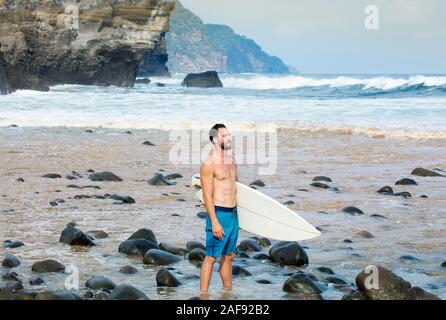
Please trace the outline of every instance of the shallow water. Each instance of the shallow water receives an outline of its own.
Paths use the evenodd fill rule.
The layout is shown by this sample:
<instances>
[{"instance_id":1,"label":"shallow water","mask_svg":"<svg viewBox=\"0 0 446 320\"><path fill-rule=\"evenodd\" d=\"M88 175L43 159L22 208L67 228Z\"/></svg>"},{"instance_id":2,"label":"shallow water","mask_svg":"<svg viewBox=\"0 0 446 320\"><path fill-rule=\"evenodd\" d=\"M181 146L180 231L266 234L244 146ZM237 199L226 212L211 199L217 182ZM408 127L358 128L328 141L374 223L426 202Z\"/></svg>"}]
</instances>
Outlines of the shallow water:
<instances>
[{"instance_id":1,"label":"shallow water","mask_svg":"<svg viewBox=\"0 0 446 320\"><path fill-rule=\"evenodd\" d=\"M198 208L194 190L188 187L191 175L198 171L198 165L174 165L169 162L169 132L154 130L132 130L133 134L126 134L123 129L94 129L92 135L81 128L0 127L0 240L21 240L27 245L16 249L0 249L0 257L9 252L14 254L23 262L16 271L24 281L36 275L30 272L31 263L46 258L54 258L79 268L81 290L91 275L106 275L118 284L127 283L140 288L152 299L186 299L197 295L199 279L185 279L189 275L199 276L199 269L186 260L174 266L184 286L174 289L157 289L155 278L157 268L144 266L140 258L129 258L116 252L119 244L139 228L151 228L160 241L184 247L188 240L204 240L204 221L195 216L203 208ZM393 186L397 180L410 176L411 171L417 167L446 169L445 139L375 139L361 135L280 130L278 138L278 170L275 175L259 177L255 166L239 165L239 180L245 184L260 178L268 185L262 191L282 202L293 200L296 204L290 206L311 223L323 229L321 238L305 242L310 261L307 270L323 278L314 268L325 265L351 282L364 267L371 264L380 264L393 270L415 285L446 298L446 270L439 267L445 259L446 199L444 195L446 179L413 177L419 186ZM282 291L282 286L292 268L240 259L235 263L246 267L254 276L235 279L233 294L223 295L218 274L214 273L210 297L217 299L293 299ZM98 241L98 246L87 249L72 248L58 243L59 236L66 224L74 220L82 231L105 230L110 238ZM113 172L125 180L119 183L92 182L85 178L77 181L40 178L47 173L71 174L72 169L86 176L88 169ZM184 176L174 187L150 187L145 181L161 169L166 173L180 172ZM79 194L106 194L131 195L137 202L132 205L114 205L111 200L69 199ZM340 193L329 190L323 191L308 186L317 175L329 175ZM410 191L412 199L380 195L375 192L386 184L391 186L397 191ZM42 275L45 282L43 288L61 289L66 275ZM359 206L367 215L352 217L339 211L347 205ZM140 272L132 276L118 273L120 267L128 264L136 266ZM328 299L340 299L344 293L329 287L322 295ZM69 184L101 186L101 190L65 188ZM401 255L414 255L421 261L408 263L397 260ZM368 229L375 237L371 239L360 239L355 233ZM59 197L67 202L54 208L48 203ZM261 285L254 281L267 278L273 284ZM384 220L372 218L370 214L380 214L390 218ZM145 140L153 141L158 147L142 146ZM252 235L241 231L240 241ZM342 243L346 238L354 240L352 244ZM424 194L429 195L428 199L419 198ZM26 182L16 182L22 176ZM297 191L304 188L309 192Z\"/></svg>"}]
</instances>

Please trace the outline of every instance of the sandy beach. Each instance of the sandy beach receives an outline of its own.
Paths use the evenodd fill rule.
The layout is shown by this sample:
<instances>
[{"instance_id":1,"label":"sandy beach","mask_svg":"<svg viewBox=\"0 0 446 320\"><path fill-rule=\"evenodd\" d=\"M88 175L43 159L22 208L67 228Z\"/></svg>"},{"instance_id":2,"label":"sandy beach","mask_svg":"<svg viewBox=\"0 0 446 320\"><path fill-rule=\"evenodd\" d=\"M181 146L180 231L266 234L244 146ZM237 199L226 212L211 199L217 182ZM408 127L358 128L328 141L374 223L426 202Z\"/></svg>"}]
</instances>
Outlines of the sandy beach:
<instances>
[{"instance_id":1,"label":"sandy beach","mask_svg":"<svg viewBox=\"0 0 446 320\"><path fill-rule=\"evenodd\" d=\"M38 291L49 290L64 290L65 273L37 274L31 271L32 264L43 259L55 259L67 266L75 266L79 271L79 296L88 294L84 283L92 276L106 276L117 284L131 284L153 299L188 299L197 295L199 286L199 267L185 259L171 266L171 271L182 284L175 288L157 288L156 274L160 267L144 266L141 257L130 257L118 252L119 245L140 228L152 229L160 243L168 243L184 249L189 241L204 242L204 221L196 215L204 210L195 198L195 191L189 185L191 176L198 171L199 165L174 165L169 162L169 131L86 128L19 127L0 127L0 241L22 241L25 245L18 248L0 247L0 255L13 254L22 262L14 271L25 287ZM410 175L415 168L446 170L445 139L398 139L363 136L359 134L315 132L280 130L278 134L278 171L273 176L259 176L255 166L239 165L239 181L246 184L260 178L266 185L261 191L287 205L320 229L323 235L319 238L302 243L309 257L308 268L281 266L274 262L252 259L253 252L236 257L235 264L249 271L249 276L235 276L233 293L223 294L218 273L214 273L210 297L217 299L300 299L283 291L283 284L290 275L299 270L313 274L324 289L321 295L324 299L340 299L355 289L355 276L370 264L383 265L411 283L442 298L446 298L446 269L440 265L446 260L444 252L444 231L446 227L446 201L444 194L446 179L441 177L421 177ZM81 231L104 230L109 236L104 239L96 239L96 246L90 248L69 246L58 242L61 232L72 221ZM155 173L183 175L171 186L151 186L147 182ZM122 182L90 182L88 169L97 172L110 171L122 178ZM78 196L108 195L131 196L135 204L118 204L113 199L87 198ZM316 176L331 177L330 190L311 186ZM376 193L383 186L391 186L395 192L410 192L411 198ZM120 267L130 264L139 271L133 275L119 273ZM341 210L348 206L354 206L364 211L363 215L351 215ZM327 279L327 274L320 271L320 267L327 267L333 270L337 279ZM394 185L403 178L414 179L418 185ZM29 279L43 278L44 284L30 286ZM47 173L59 174L63 178L56 179L42 178ZM82 176L71 181L65 177L74 171ZM241 231L239 242L254 235ZM93 186L97 188L74 188L69 186ZM142 145L146 141L152 142L155 146ZM0 286L6 283L6 279L0 279ZM55 206L49 203L62 199ZM10 271L3 267L2 275ZM266 246L262 252L269 253Z\"/></svg>"}]
</instances>

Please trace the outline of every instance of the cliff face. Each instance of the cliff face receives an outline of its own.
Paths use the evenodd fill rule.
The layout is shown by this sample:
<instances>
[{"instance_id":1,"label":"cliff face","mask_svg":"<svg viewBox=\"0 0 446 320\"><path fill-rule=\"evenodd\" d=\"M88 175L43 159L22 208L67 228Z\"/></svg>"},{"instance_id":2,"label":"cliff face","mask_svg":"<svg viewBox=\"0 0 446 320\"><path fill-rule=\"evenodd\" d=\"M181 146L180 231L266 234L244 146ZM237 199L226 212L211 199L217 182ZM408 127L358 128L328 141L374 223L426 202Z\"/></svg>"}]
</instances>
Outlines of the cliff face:
<instances>
[{"instance_id":1,"label":"cliff face","mask_svg":"<svg viewBox=\"0 0 446 320\"><path fill-rule=\"evenodd\" d=\"M138 73L138 76L149 76L170 77L171 75L166 65L168 61L168 56L164 32L161 36L160 41L158 41L155 47L147 52L141 62Z\"/></svg>"},{"instance_id":2,"label":"cliff face","mask_svg":"<svg viewBox=\"0 0 446 320\"><path fill-rule=\"evenodd\" d=\"M0 0L0 91L12 91L18 89L26 89L47 90L50 85L61 84L71 84L133 86L139 65L145 54L158 46L164 34L168 30L170 14L175 5L174 0Z\"/></svg>"},{"instance_id":3,"label":"cliff face","mask_svg":"<svg viewBox=\"0 0 446 320\"><path fill-rule=\"evenodd\" d=\"M247 72L258 73L289 73L291 70L278 58L267 54L252 40L237 34L229 27L224 25L206 24L197 16L186 8L177 0L176 7L171 16L170 29L166 36L167 49L169 56L169 60L167 64L170 72L177 73L190 73L201 72L209 70L215 70L219 72L236 73L243 73Z\"/></svg>"}]
</instances>

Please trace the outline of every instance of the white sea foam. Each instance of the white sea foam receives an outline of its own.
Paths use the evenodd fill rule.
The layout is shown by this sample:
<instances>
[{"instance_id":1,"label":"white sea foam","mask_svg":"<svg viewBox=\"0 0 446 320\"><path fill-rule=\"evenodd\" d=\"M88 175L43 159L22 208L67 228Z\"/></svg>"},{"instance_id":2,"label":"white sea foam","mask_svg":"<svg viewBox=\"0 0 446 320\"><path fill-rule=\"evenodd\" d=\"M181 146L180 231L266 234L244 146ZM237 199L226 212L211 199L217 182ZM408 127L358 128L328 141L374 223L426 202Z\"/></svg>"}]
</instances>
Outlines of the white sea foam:
<instances>
[{"instance_id":1,"label":"white sea foam","mask_svg":"<svg viewBox=\"0 0 446 320\"><path fill-rule=\"evenodd\" d=\"M392 137L429 139L436 138L446 138L446 95L428 96L419 95L404 97L359 97L342 98L330 96L330 91L320 100L318 90L309 98L300 98L285 90L274 92L258 90L244 90L244 88L292 88L296 86L319 86L342 87L342 92L349 91L348 86L360 85L366 88L379 88L389 90L403 86L423 85L432 87L446 85L446 77L435 76L391 77L322 77L246 75L222 75L226 90L181 89L182 75L175 75L172 79L154 78L153 82L162 82L168 84L165 88L142 84L132 88L101 87L73 85L63 85L52 87L50 92L20 90L10 95L0 97L0 126L16 124L22 127L86 127L95 128L176 130L197 128L204 129L217 122L227 123L235 130L255 130L257 125L273 124L280 128L298 133L361 134L376 138Z\"/></svg>"},{"instance_id":2,"label":"white sea foam","mask_svg":"<svg viewBox=\"0 0 446 320\"><path fill-rule=\"evenodd\" d=\"M346 76L318 78L316 77L294 76L273 77L262 75L251 77L234 77L228 76L223 79L224 86L228 88L255 89L259 90L278 89L290 89L306 87L313 87L328 86L333 88L338 87L361 85L364 90L371 89L392 90L400 87L409 86L422 85L427 87L442 86L446 86L446 77L438 76L413 76L408 78L384 76L374 77L352 77Z\"/></svg>"}]
</instances>

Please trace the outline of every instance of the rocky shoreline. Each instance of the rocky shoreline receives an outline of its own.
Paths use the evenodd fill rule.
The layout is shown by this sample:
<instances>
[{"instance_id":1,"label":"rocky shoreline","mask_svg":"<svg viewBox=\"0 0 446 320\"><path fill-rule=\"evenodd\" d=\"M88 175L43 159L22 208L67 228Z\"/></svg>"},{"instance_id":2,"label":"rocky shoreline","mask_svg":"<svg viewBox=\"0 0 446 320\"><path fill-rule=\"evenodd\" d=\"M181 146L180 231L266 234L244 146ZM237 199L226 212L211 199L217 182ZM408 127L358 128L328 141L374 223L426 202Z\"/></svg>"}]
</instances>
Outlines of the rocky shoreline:
<instances>
[{"instance_id":1,"label":"rocky shoreline","mask_svg":"<svg viewBox=\"0 0 446 320\"><path fill-rule=\"evenodd\" d=\"M204 242L202 238L203 207L196 202L189 178L197 167L166 165L169 148L166 133L155 132L94 129L31 129L12 126L1 129L5 138L2 142L2 188L0 194L3 204L1 212L2 236L0 250L1 269L0 300L34 300L177 299L197 299L200 264L204 257ZM442 281L431 287L412 285L414 278L400 274L403 265L426 278L436 270L444 270L445 263L427 248L415 255L403 247L397 248L398 261L390 263L388 257L369 254L381 243L387 250L404 242L411 232L392 238L390 230L409 224L403 217L376 210L364 199L373 197L384 203L410 203L424 213L428 201L438 201L434 186L441 186L445 173L437 167L429 166L430 170L414 166L405 178L395 175L394 186L382 183L341 203L341 198L359 191L363 187L349 188L335 170L317 169L305 162L306 170L294 165L286 156L280 160L289 164L278 172L279 180L259 178L248 168L240 168L245 183L270 194L283 203L300 212L324 234L320 239L304 243L270 241L242 232L234 267L234 294L220 298L241 299L251 290L266 291L258 298L312 300L328 299L363 300L396 300L439 299L431 290L441 294ZM366 267L377 264L380 289L368 289ZM73 265L80 269L79 290L67 290L64 284L73 272ZM430 254L437 267L428 267L423 264ZM422 248L421 238L415 236L412 242ZM362 148L363 143L351 141L352 148ZM269 187L274 183L281 192L277 194ZM220 284L215 278L212 285L218 292ZM284 181L288 181L295 189L291 193ZM341 229L337 221L350 223ZM436 234L434 230L426 224L429 234ZM293 148L280 150L285 156ZM437 240L432 240L429 246L434 247ZM403 192L410 194L405 196L395 196ZM335 209L330 201L337 204Z\"/></svg>"},{"instance_id":2,"label":"rocky shoreline","mask_svg":"<svg viewBox=\"0 0 446 320\"><path fill-rule=\"evenodd\" d=\"M310 263L305 249L296 242L279 242L273 245L267 238L252 237L241 241L237 249L237 259L253 259L261 263L268 261L281 266L285 265L303 269L287 274L288 278L281 289L294 299L305 300L323 300L321 293L331 286L344 293L343 300L440 300L438 297L418 287L414 287L408 282L382 266L375 266L378 273L378 288L369 288L368 283L369 271L363 271L355 278L356 286L335 273L331 268L322 266L318 267L319 276L304 270ZM135 287L128 284L117 284L108 277L100 275L93 275L86 281L83 295L77 290L60 290L54 291L34 290L33 286L40 286L46 282L40 277L31 278L28 284L22 282L20 275L13 271L22 262L15 256L7 253L2 262L4 272L1 277L7 282L0 287L0 300L149 300L148 296ZM153 231L149 229L140 229L119 245L118 251L123 254L140 258L143 264L156 267L156 287L181 287L183 281L187 281L198 277L182 277L181 282L177 277L184 274L174 266L182 260L187 260L199 269L205 256L205 247L203 243L192 241L188 242L185 249L166 243L159 243ZM95 239L91 234L102 235L101 238L107 238L107 233L100 231L85 233L70 224L62 232L59 242L74 246L93 246ZM35 274L62 273L66 271L65 264L53 259L46 259L32 263L31 271ZM235 278L252 276L248 269L234 263L233 274ZM134 266L127 265L120 268L119 273L131 275L138 272ZM269 281L265 279L258 279L259 285L269 285ZM11 247L12 241L6 240L2 245ZM201 299L198 295L190 299Z\"/></svg>"},{"instance_id":3,"label":"rocky shoreline","mask_svg":"<svg viewBox=\"0 0 446 320\"><path fill-rule=\"evenodd\" d=\"M21 89L41 90L46 91L53 85L62 84L75 84L109 86L113 85L126 87L133 86L140 63L146 54L153 56L160 55L160 61L164 59L165 49L162 45L165 33L168 29L170 14L176 3L170 0L157 0L153 1L141 0L133 1L121 0L117 1L103 0L81 0L66 6L60 1L6 1L0 0L0 93L6 94Z\"/></svg>"}]
</instances>

